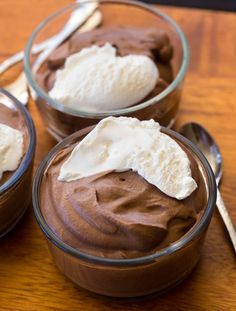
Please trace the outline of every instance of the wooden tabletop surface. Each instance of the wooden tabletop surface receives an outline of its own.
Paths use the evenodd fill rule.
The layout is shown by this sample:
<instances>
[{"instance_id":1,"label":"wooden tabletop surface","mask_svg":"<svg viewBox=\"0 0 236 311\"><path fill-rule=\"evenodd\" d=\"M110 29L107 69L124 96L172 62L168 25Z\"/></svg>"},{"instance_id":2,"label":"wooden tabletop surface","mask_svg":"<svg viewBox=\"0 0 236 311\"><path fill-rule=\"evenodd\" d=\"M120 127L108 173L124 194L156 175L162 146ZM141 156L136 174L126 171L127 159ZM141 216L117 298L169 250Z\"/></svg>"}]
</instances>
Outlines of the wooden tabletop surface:
<instances>
[{"instance_id":1,"label":"wooden tabletop surface","mask_svg":"<svg viewBox=\"0 0 236 311\"><path fill-rule=\"evenodd\" d=\"M236 263L234 254L224 227L217 212L214 214L205 243L200 262L190 277L179 286L163 296L143 301L123 302L119 300L106 299L94 295L77 287L60 273L55 266L49 254L45 240L33 216L31 207L15 229L0 241L0 310L28 311L41 310L71 310L134 310L195 310L199 311L208 310L236 310ZM224 175L221 186L222 196L236 226L236 88L236 13L228 13L169 7L160 7L177 21L184 31L189 42L191 54L191 60L185 83L181 107L178 117L176 128L187 121L193 120L201 123L206 126L216 139L222 152L224 161ZM24 47L26 41L34 27L45 17L56 9L70 2L65 0L0 0L0 62ZM35 168L55 143L46 131L33 102L29 102L29 109L36 125L38 141L35 164ZM0 77L1 86L15 77L21 71L21 65L12 69L6 74Z\"/></svg>"}]
</instances>

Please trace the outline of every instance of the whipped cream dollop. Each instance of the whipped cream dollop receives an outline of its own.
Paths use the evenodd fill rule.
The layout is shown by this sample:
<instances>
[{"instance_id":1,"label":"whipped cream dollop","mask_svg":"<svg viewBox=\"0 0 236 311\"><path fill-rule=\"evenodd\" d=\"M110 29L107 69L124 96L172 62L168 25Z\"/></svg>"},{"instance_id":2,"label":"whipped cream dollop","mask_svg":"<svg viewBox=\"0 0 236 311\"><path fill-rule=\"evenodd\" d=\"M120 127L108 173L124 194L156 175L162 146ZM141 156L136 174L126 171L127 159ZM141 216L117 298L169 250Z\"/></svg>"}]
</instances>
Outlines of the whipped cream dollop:
<instances>
[{"instance_id":1,"label":"whipped cream dollop","mask_svg":"<svg viewBox=\"0 0 236 311\"><path fill-rule=\"evenodd\" d=\"M63 69L57 71L55 84L49 93L50 96L66 106L79 110L93 111L95 112L119 109L127 107L136 104L147 96L155 87L159 74L157 67L153 61L148 57L144 55L130 55L122 57L116 55L116 49L107 42L102 48L95 45L83 49L79 52L72 55L67 58Z\"/></svg>"},{"instance_id":2,"label":"whipped cream dollop","mask_svg":"<svg viewBox=\"0 0 236 311\"><path fill-rule=\"evenodd\" d=\"M190 162L187 155L176 141L169 136L160 131L160 125L153 120L145 121L140 121L136 118L118 117L108 117L99 122L95 128L74 148L71 154L61 167L58 180L67 182L86 177L107 171L113 171L122 172L130 169L136 172L147 181L154 185L167 195L180 200L186 198L196 189L197 185L191 175Z\"/></svg>"},{"instance_id":3,"label":"whipped cream dollop","mask_svg":"<svg viewBox=\"0 0 236 311\"><path fill-rule=\"evenodd\" d=\"M4 124L0 124L0 179L1 179L4 172L7 171L12 171L16 170L23 155L23 134L18 130L8 126Z\"/></svg>"}]
</instances>

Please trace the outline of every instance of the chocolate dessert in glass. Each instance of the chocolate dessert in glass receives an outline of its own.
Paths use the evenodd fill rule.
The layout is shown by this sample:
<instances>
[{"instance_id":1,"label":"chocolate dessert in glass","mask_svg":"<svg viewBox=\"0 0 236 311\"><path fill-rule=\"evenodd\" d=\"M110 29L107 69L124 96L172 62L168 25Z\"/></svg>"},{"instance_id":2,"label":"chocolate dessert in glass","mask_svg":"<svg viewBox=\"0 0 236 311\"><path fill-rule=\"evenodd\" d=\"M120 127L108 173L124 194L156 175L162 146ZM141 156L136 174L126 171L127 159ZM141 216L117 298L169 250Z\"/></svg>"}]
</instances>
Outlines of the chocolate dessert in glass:
<instances>
[{"instance_id":1,"label":"chocolate dessert in glass","mask_svg":"<svg viewBox=\"0 0 236 311\"><path fill-rule=\"evenodd\" d=\"M214 176L208 163L200 151L182 136L166 128L162 128L154 120L140 121L134 118L119 117L119 118L111 117L101 120L97 126L81 130L68 137L51 150L41 164L36 174L33 189L33 202L36 218L47 239L50 250L57 266L64 274L81 287L103 295L121 297L133 297L151 294L155 292L160 293L175 286L189 274L198 262L207 229L215 206L216 188Z\"/></svg>"},{"instance_id":2,"label":"chocolate dessert in glass","mask_svg":"<svg viewBox=\"0 0 236 311\"><path fill-rule=\"evenodd\" d=\"M0 237L4 236L7 233L13 228L23 215L29 205L31 198L31 191L33 164L35 150L36 138L35 130L33 122L28 111L19 101L6 91L0 88L0 93L4 94L0 103Z\"/></svg>"},{"instance_id":3,"label":"chocolate dessert in glass","mask_svg":"<svg viewBox=\"0 0 236 311\"><path fill-rule=\"evenodd\" d=\"M27 44L25 52L25 70L29 83L35 92L37 105L49 132L59 141L75 131L94 124L109 116L122 116L135 117L141 120L154 119L164 126L172 127L179 107L182 86L188 63L188 46L184 35L178 25L168 16L151 6L136 1L103 1L86 1L82 4L74 4L64 8L45 19L33 32ZM71 27L71 17L77 18L78 26L58 47L57 43L46 51L46 59L42 61L33 55L32 50L33 46L52 36L60 36L63 31ZM79 11L79 17L74 17Z\"/></svg>"}]
</instances>

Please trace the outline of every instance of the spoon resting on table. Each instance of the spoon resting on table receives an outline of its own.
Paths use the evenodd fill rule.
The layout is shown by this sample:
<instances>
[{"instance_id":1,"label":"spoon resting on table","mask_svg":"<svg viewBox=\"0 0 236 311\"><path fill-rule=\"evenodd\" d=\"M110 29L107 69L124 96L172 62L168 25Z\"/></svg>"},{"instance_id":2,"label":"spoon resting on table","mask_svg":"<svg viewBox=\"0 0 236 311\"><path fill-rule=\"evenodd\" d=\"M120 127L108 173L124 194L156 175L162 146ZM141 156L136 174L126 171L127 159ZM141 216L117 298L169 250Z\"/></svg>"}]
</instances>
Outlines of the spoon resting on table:
<instances>
[{"instance_id":1,"label":"spoon resting on table","mask_svg":"<svg viewBox=\"0 0 236 311\"><path fill-rule=\"evenodd\" d=\"M233 224L227 209L224 203L219 190L219 184L222 176L223 170L223 165L222 167L223 162L221 154L219 148L214 140L204 127L196 123L191 122L183 125L179 132L193 143L198 146L198 147L202 152L208 161L215 175L217 187L217 199L216 204L219 212L221 216L227 230L233 246L235 252L236 254L236 231Z\"/></svg>"},{"instance_id":2,"label":"spoon resting on table","mask_svg":"<svg viewBox=\"0 0 236 311\"><path fill-rule=\"evenodd\" d=\"M85 3L81 0L75 1L82 4L78 8L74 10L68 20L59 32L46 40L39 43L33 45L31 53L36 54L40 53L36 59L32 69L33 73L35 74L42 64L47 58L53 50L54 50L65 40L74 32L78 29L79 32L84 32L89 31L97 27L101 23L102 19L102 14L97 8L98 4L97 2L89 3ZM28 87L30 91L31 95L34 100L37 98L35 91L28 85L26 77L23 71L17 78L16 80L9 84L2 86L12 94L25 105L28 103L29 98ZM21 51L7 59L2 63L0 63L0 75L2 74L11 67L20 61L22 61L24 57L24 51ZM0 94L0 102L7 104L11 102L6 96Z\"/></svg>"}]
</instances>

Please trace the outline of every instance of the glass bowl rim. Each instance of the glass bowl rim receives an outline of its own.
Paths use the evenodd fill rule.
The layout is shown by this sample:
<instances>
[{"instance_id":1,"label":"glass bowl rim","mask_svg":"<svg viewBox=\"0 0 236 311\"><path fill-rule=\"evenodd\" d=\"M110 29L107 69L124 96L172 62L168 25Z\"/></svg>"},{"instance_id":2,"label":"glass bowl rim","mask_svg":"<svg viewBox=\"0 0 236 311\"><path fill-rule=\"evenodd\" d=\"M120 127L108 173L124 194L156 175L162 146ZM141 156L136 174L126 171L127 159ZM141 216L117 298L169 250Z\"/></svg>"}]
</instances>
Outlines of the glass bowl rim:
<instances>
[{"instance_id":1,"label":"glass bowl rim","mask_svg":"<svg viewBox=\"0 0 236 311\"><path fill-rule=\"evenodd\" d=\"M72 9L80 6L82 4L75 3L58 10L44 19L33 31L26 44L24 56L24 69L29 83L36 93L55 109L70 115L81 117L99 118L109 116L115 116L132 113L153 105L160 101L167 96L180 84L184 77L189 63L189 50L187 41L185 36L178 24L169 16L153 6L136 1L130 0L100 0L99 3L104 4L121 4L138 7L155 15L167 22L176 32L182 44L183 54L182 64L174 80L160 93L154 97L144 102L130 107L108 111L96 112L79 110L67 107L52 98L39 86L34 77L34 75L31 69L30 60L31 50L34 40L43 28L52 20L61 14ZM96 2L96 0L86 0L82 2L84 3Z\"/></svg>"},{"instance_id":2,"label":"glass bowl rim","mask_svg":"<svg viewBox=\"0 0 236 311\"><path fill-rule=\"evenodd\" d=\"M87 134L95 127L91 126L78 131L67 137L52 148L43 160L37 169L33 183L32 193L33 207L36 219L41 229L49 241L64 252L69 254L81 260L102 265L117 266L131 266L150 263L162 257L167 256L177 251L191 242L197 235L203 231L210 221L215 206L216 198L216 184L214 174L207 160L200 150L190 141L178 133L167 128L162 127L163 132L174 137L179 141L186 145L194 155L196 155L205 171L209 185L208 193L209 193L208 201L205 210L198 223L192 227L190 231L181 238L167 247L150 255L128 259L114 259L101 257L89 254L74 248L61 240L57 236L46 222L40 210L39 195L41 182L45 168L47 168L54 155L62 148L69 145L70 141L77 137Z\"/></svg>"},{"instance_id":3,"label":"glass bowl rim","mask_svg":"<svg viewBox=\"0 0 236 311\"><path fill-rule=\"evenodd\" d=\"M4 94L6 96L11 99L14 105L23 116L26 124L29 137L29 143L25 154L19 166L15 171L11 177L1 186L0 187L0 195L4 194L7 191L15 184L17 183L24 174L28 168L32 160L35 151L36 143L36 133L34 124L29 112L28 111L24 105L16 98L3 88L0 88L0 93Z\"/></svg>"}]
</instances>

